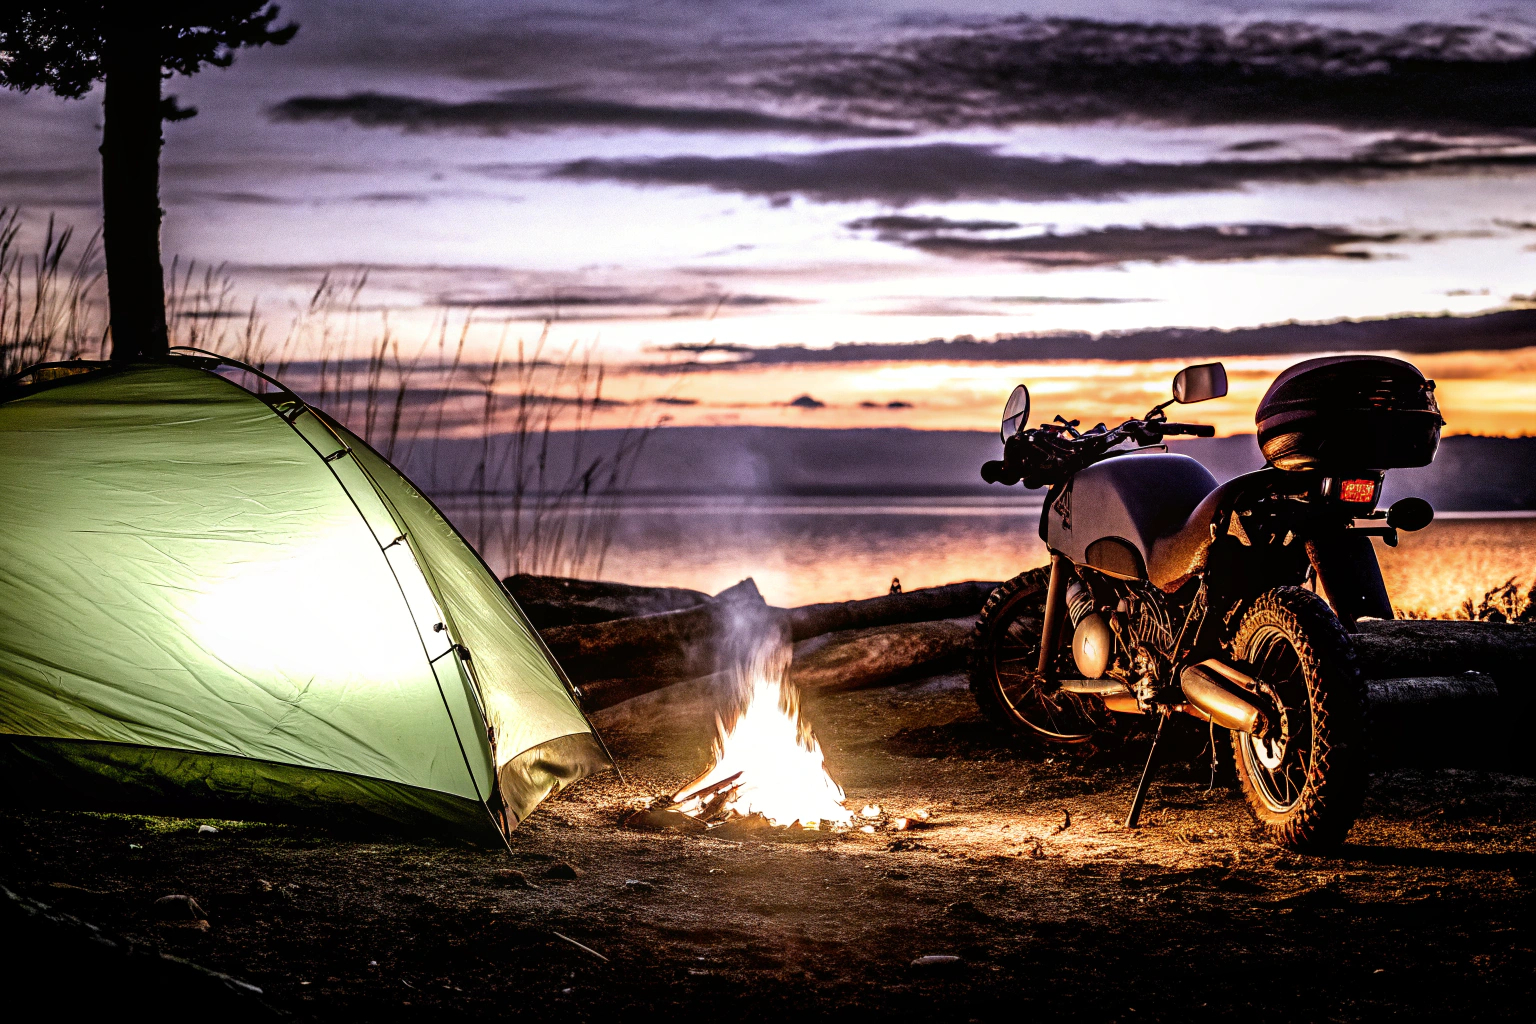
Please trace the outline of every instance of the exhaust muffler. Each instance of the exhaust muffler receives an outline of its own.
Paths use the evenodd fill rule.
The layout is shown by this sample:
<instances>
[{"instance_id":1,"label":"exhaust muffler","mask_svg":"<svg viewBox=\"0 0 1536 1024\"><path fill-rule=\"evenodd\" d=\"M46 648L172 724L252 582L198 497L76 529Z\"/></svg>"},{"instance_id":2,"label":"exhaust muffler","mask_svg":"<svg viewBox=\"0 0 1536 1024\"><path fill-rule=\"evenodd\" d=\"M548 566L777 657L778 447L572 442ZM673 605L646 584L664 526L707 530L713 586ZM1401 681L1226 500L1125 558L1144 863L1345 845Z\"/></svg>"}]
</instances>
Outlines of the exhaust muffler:
<instances>
[{"instance_id":1,"label":"exhaust muffler","mask_svg":"<svg viewBox=\"0 0 1536 1024\"><path fill-rule=\"evenodd\" d=\"M1255 691L1258 683L1243 672L1216 659L1209 660L1186 668L1181 675L1181 688L1192 711L1199 717L1232 731L1248 734L1267 732L1276 719L1275 713L1268 700Z\"/></svg>"}]
</instances>

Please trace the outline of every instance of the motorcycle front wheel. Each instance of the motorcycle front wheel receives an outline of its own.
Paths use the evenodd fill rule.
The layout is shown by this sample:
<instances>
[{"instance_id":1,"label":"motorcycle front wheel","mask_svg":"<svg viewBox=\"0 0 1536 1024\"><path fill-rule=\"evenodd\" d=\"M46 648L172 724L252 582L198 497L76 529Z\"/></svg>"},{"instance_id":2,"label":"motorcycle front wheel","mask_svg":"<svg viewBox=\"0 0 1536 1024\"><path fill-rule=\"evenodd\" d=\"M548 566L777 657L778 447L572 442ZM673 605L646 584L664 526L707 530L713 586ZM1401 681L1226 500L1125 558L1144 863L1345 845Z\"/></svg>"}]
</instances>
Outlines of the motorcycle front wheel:
<instances>
[{"instance_id":1,"label":"motorcycle front wheel","mask_svg":"<svg viewBox=\"0 0 1536 1024\"><path fill-rule=\"evenodd\" d=\"M1097 698L1064 692L1038 674L1045 601L1051 569L1044 567L1022 573L995 590L980 613L974 630L970 666L970 688L980 710L992 722L1020 740L1074 745L1089 740L1111 723L1111 714ZM1056 654L1057 677L1068 673L1071 664L1070 647L1063 644Z\"/></svg>"},{"instance_id":2,"label":"motorcycle front wheel","mask_svg":"<svg viewBox=\"0 0 1536 1024\"><path fill-rule=\"evenodd\" d=\"M1359 813L1366 787L1366 689L1358 671L1349 637L1327 604L1319 596L1298 587L1278 587L1262 594L1242 618L1230 645L1231 654L1279 710L1279 720L1265 737L1232 732L1237 774L1250 809L1279 845L1301 852L1327 849L1341 843Z\"/></svg>"}]
</instances>

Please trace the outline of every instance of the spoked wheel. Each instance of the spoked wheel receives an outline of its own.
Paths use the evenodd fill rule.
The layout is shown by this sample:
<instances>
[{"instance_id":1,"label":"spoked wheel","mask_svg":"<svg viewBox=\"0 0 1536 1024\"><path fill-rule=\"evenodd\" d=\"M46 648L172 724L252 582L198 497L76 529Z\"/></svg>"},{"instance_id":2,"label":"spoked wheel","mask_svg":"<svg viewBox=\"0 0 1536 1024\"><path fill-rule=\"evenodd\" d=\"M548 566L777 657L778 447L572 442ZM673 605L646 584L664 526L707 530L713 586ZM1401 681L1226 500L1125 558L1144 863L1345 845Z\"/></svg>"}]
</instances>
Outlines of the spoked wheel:
<instances>
[{"instance_id":1,"label":"spoked wheel","mask_svg":"<svg viewBox=\"0 0 1536 1024\"><path fill-rule=\"evenodd\" d=\"M1049 567L1027 571L999 587L986 602L975 627L970 668L970 689L985 717L1019 738L1069 744L1087 741L1111 722L1111 715L1098 698L1063 692L1040 676L1038 670L1045 601L1050 572ZM1070 664L1070 646L1062 645L1056 654L1058 678Z\"/></svg>"},{"instance_id":2,"label":"spoked wheel","mask_svg":"<svg viewBox=\"0 0 1536 1024\"><path fill-rule=\"evenodd\" d=\"M1279 711L1279 720L1266 736L1232 733L1237 775L1251 810L1279 844L1298 851L1320 850L1341 843L1359 812L1367 780L1365 760L1365 689L1356 668L1349 638L1323 599L1298 587L1280 587L1264 593L1242 619L1231 646L1232 653Z\"/></svg>"}]
</instances>

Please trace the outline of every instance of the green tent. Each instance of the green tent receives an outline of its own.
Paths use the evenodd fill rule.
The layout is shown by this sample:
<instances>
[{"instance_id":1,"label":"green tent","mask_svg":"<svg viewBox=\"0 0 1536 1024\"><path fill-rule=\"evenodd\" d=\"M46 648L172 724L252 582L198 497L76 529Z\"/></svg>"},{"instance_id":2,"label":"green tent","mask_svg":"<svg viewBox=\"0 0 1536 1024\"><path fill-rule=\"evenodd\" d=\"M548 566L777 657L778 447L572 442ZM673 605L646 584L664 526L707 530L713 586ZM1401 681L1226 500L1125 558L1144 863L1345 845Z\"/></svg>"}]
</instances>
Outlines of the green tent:
<instances>
[{"instance_id":1,"label":"green tent","mask_svg":"<svg viewBox=\"0 0 1536 1024\"><path fill-rule=\"evenodd\" d=\"M216 372L230 361L178 356L167 362L127 366L82 363L32 368L0 389L0 796L14 803L181 815L352 823L494 843L546 797L610 761L536 632L490 571L430 501L377 452L285 389L258 394Z\"/></svg>"}]
</instances>

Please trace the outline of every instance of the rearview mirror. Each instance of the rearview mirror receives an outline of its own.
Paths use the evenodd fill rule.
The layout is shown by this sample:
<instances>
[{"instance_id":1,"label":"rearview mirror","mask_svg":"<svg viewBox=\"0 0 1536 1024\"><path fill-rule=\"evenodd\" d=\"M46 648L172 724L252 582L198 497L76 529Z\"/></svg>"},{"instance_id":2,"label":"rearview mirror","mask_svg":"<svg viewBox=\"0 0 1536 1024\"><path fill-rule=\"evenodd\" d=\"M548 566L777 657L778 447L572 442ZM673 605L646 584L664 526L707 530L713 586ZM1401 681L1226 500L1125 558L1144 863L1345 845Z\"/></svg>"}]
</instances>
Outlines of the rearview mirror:
<instances>
[{"instance_id":1,"label":"rearview mirror","mask_svg":"<svg viewBox=\"0 0 1536 1024\"><path fill-rule=\"evenodd\" d=\"M1013 391L1005 404L1001 426L1001 437L1005 441L1016 432L1027 419L1030 408L1030 397L1026 385L1020 384Z\"/></svg>"},{"instance_id":2,"label":"rearview mirror","mask_svg":"<svg viewBox=\"0 0 1536 1024\"><path fill-rule=\"evenodd\" d=\"M1222 362L1214 362L1189 366L1179 372L1174 379L1172 389L1173 399L1180 404L1191 404L1225 396L1228 392L1227 376Z\"/></svg>"}]
</instances>

